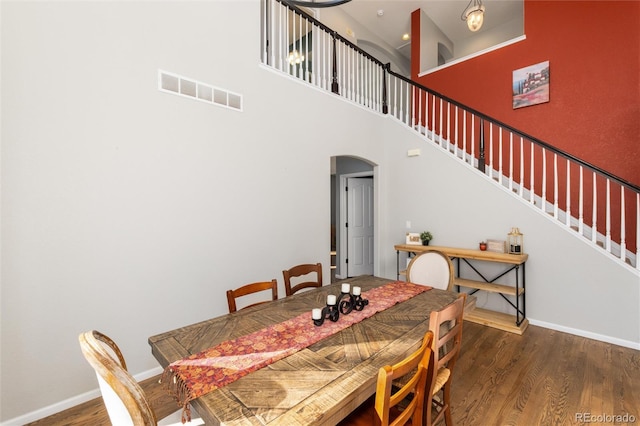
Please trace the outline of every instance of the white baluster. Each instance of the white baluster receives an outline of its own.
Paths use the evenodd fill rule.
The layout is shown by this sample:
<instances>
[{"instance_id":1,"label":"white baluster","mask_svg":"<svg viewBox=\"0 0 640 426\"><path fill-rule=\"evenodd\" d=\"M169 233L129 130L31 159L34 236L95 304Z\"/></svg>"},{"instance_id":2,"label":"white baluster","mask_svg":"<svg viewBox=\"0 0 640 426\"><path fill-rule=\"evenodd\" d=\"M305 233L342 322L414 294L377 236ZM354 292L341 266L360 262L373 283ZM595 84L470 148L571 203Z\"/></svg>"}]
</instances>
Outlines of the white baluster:
<instances>
[{"instance_id":1,"label":"white baluster","mask_svg":"<svg viewBox=\"0 0 640 426\"><path fill-rule=\"evenodd\" d=\"M606 219L605 238L606 236L605 243L605 247L607 251L611 252L611 210L610 187L610 180L608 177L606 180Z\"/></svg>"},{"instance_id":2,"label":"white baluster","mask_svg":"<svg viewBox=\"0 0 640 426\"><path fill-rule=\"evenodd\" d=\"M637 193L636 196L636 249L636 255L635 259L636 265L636 269L640 270L640 193Z\"/></svg>"},{"instance_id":3,"label":"white baluster","mask_svg":"<svg viewBox=\"0 0 640 426\"><path fill-rule=\"evenodd\" d=\"M583 168L581 165L579 168L579 210L578 227L578 231L582 237L584 231L584 187L583 172Z\"/></svg>"},{"instance_id":4,"label":"white baluster","mask_svg":"<svg viewBox=\"0 0 640 426\"><path fill-rule=\"evenodd\" d=\"M503 131L502 127L499 127L499 181L500 185L503 185Z\"/></svg>"},{"instance_id":5,"label":"white baluster","mask_svg":"<svg viewBox=\"0 0 640 426\"><path fill-rule=\"evenodd\" d=\"M592 242L595 243L597 242L597 184L597 176L595 170L593 173L593 190L592 213Z\"/></svg>"},{"instance_id":6,"label":"white baluster","mask_svg":"<svg viewBox=\"0 0 640 426\"><path fill-rule=\"evenodd\" d=\"M513 191L513 168L514 164L513 153L513 134L514 133L510 132L510 140L509 157L510 155L509 164L509 187L510 191Z\"/></svg>"},{"instance_id":7,"label":"white baluster","mask_svg":"<svg viewBox=\"0 0 640 426\"><path fill-rule=\"evenodd\" d=\"M620 195L621 199L620 204L621 211L620 220L620 257L624 263L626 259L626 233L625 214L626 216L625 207L625 195L624 186L620 184L620 191L621 189Z\"/></svg>"},{"instance_id":8,"label":"white baluster","mask_svg":"<svg viewBox=\"0 0 640 426\"><path fill-rule=\"evenodd\" d=\"M410 97L410 93L409 89L410 85L409 83L406 83L406 89L405 94L406 92L406 97L405 101L406 103L406 113L405 124L410 127L410 116L411 112Z\"/></svg>"},{"instance_id":9,"label":"white baluster","mask_svg":"<svg viewBox=\"0 0 640 426\"><path fill-rule=\"evenodd\" d=\"M520 181L519 196L523 199L524 183L524 152L523 141L523 137L520 137L520 169L519 167L520 173Z\"/></svg>"},{"instance_id":10,"label":"white baluster","mask_svg":"<svg viewBox=\"0 0 640 426\"><path fill-rule=\"evenodd\" d=\"M440 98L439 106L440 110L439 130L439 145L442 146L443 138L443 100L444 99Z\"/></svg>"},{"instance_id":11,"label":"white baluster","mask_svg":"<svg viewBox=\"0 0 640 426\"><path fill-rule=\"evenodd\" d=\"M566 217L565 223L569 228L571 224L571 189L570 180L571 182L570 175L570 161L571 160L567 159L566 183L566 212L565 219Z\"/></svg>"},{"instance_id":12,"label":"white baluster","mask_svg":"<svg viewBox=\"0 0 640 426\"><path fill-rule=\"evenodd\" d=\"M451 117L451 103L447 101L447 144L446 148L450 153L451 137L451 125L450 121Z\"/></svg>"},{"instance_id":13,"label":"white baluster","mask_svg":"<svg viewBox=\"0 0 640 426\"><path fill-rule=\"evenodd\" d=\"M435 141L435 113L436 109L435 104L436 99L435 95L432 95L432 106L431 110L432 114L431 125L431 137L432 141Z\"/></svg>"},{"instance_id":14,"label":"white baluster","mask_svg":"<svg viewBox=\"0 0 640 426\"><path fill-rule=\"evenodd\" d=\"M543 146L542 151L542 179L541 204L541 208L546 214L546 178L547 180L546 165L547 161L546 160L546 150Z\"/></svg>"},{"instance_id":15,"label":"white baluster","mask_svg":"<svg viewBox=\"0 0 640 426\"><path fill-rule=\"evenodd\" d=\"M530 142L530 155L531 159L530 168L530 203L533 204L535 203L535 183L534 179L535 175L534 162L535 157L534 156L534 144Z\"/></svg>"},{"instance_id":16,"label":"white baluster","mask_svg":"<svg viewBox=\"0 0 640 426\"><path fill-rule=\"evenodd\" d=\"M458 113L459 109L458 106L455 106L455 124L454 141L455 145L454 150L454 154L457 158L458 156L458 144L459 124L459 120Z\"/></svg>"},{"instance_id":17,"label":"white baluster","mask_svg":"<svg viewBox=\"0 0 640 426\"><path fill-rule=\"evenodd\" d=\"M474 167L475 157L475 114L471 114L471 137L470 144L471 142L470 162L471 166Z\"/></svg>"},{"instance_id":18,"label":"white baluster","mask_svg":"<svg viewBox=\"0 0 640 426\"><path fill-rule=\"evenodd\" d=\"M558 158L556 153L554 153L554 218L558 220L559 210L559 204L558 183L558 173L557 162Z\"/></svg>"},{"instance_id":19,"label":"white baluster","mask_svg":"<svg viewBox=\"0 0 640 426\"><path fill-rule=\"evenodd\" d=\"M489 124L489 162L488 173L489 177L493 178L493 169L494 171L493 164L493 125L490 121Z\"/></svg>"}]
</instances>

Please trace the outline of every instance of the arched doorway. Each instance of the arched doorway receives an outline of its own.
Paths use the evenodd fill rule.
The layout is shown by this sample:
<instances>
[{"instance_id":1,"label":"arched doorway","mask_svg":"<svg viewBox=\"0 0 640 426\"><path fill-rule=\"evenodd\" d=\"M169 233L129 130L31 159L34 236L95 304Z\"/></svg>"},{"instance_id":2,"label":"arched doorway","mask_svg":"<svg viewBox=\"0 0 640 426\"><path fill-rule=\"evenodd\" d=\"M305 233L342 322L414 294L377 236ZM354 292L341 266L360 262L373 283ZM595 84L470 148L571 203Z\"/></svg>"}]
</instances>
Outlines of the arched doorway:
<instances>
[{"instance_id":1,"label":"arched doorway","mask_svg":"<svg viewBox=\"0 0 640 426\"><path fill-rule=\"evenodd\" d=\"M332 158L331 189L331 203L332 251L335 251L335 257L332 256L332 279L345 279L353 276L374 274L374 258L375 230L374 221L376 217L374 198L375 190L375 165L363 159L350 156L337 156Z\"/></svg>"}]
</instances>

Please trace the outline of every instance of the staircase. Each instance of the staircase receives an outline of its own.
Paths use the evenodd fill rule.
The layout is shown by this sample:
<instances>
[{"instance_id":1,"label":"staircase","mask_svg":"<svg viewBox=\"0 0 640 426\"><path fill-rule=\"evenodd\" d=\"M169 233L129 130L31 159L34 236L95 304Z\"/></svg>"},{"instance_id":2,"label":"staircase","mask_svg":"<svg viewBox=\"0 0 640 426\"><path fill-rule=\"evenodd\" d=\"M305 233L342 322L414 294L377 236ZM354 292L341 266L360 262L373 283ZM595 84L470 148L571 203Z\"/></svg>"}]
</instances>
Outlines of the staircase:
<instances>
[{"instance_id":1,"label":"staircase","mask_svg":"<svg viewBox=\"0 0 640 426\"><path fill-rule=\"evenodd\" d=\"M615 176L533 137L416 83L392 71L389 64L385 65L304 12L279 0L264 0L261 63L322 90L333 93L364 108L386 115L421 135L426 142L435 144L465 164L490 177L495 183L542 212L559 226L569 229L625 267L640 273L639 255L640 237L640 187Z\"/></svg>"}]
</instances>

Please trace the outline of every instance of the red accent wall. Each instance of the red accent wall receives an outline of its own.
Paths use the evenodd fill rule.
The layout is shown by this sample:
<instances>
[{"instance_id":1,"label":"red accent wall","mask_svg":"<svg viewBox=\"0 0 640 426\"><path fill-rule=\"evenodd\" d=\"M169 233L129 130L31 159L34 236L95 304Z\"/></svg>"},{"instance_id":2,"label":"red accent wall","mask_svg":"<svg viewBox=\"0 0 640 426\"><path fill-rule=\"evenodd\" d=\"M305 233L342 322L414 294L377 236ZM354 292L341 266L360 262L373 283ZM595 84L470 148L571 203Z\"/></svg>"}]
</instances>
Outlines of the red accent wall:
<instances>
[{"instance_id":1,"label":"red accent wall","mask_svg":"<svg viewBox=\"0 0 640 426\"><path fill-rule=\"evenodd\" d=\"M419 11L412 13L412 78L421 84L533 136L624 179L636 185L640 185L640 1L555 1L525 0L525 28L526 40L418 78L419 68ZM550 102L518 109L512 109L512 71L548 60L550 64Z\"/></svg>"}]
</instances>

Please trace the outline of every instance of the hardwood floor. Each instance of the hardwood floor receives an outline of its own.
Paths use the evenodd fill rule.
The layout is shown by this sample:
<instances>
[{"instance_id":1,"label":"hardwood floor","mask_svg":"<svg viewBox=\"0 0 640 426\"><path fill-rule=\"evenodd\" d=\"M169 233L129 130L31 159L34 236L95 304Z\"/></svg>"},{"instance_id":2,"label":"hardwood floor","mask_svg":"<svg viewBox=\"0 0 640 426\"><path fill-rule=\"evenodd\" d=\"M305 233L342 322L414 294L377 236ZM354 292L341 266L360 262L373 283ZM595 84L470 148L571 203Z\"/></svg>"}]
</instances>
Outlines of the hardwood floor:
<instances>
[{"instance_id":1,"label":"hardwood floor","mask_svg":"<svg viewBox=\"0 0 640 426\"><path fill-rule=\"evenodd\" d=\"M640 423L640 351L617 346L530 325L522 336L465 321L463 335L463 347L454 374L452 393L452 414L455 424L460 426L515 425L575 425L589 423L586 416L591 416L591 424L623 424ZM30 424L40 426L110 425L101 398L89 402ZM159 387L156 379L148 379L142 383L158 415L169 414L175 406ZM602 420L595 416L612 416Z\"/></svg>"}]
</instances>

